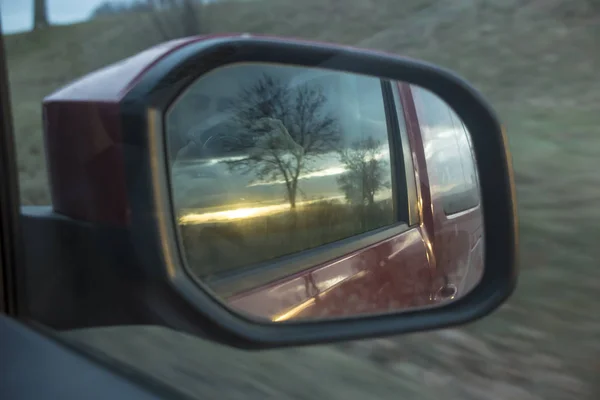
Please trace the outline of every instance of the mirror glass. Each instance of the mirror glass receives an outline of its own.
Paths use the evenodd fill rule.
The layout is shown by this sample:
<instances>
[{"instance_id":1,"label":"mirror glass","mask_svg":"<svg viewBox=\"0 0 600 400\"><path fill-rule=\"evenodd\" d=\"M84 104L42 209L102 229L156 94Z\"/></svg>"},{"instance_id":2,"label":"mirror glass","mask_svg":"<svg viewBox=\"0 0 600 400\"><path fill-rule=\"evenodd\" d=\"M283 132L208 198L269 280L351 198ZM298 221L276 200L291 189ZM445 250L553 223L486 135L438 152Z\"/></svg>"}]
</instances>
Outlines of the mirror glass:
<instances>
[{"instance_id":1,"label":"mirror glass","mask_svg":"<svg viewBox=\"0 0 600 400\"><path fill-rule=\"evenodd\" d=\"M253 317L275 321L332 318L405 311L423 307L439 306L465 295L476 286L483 272L483 225L477 168L468 130L452 108L432 92L407 83L331 70L285 65L242 63L213 70L192 83L169 107L164 118L173 215L184 267L232 308Z\"/></svg>"}]
</instances>

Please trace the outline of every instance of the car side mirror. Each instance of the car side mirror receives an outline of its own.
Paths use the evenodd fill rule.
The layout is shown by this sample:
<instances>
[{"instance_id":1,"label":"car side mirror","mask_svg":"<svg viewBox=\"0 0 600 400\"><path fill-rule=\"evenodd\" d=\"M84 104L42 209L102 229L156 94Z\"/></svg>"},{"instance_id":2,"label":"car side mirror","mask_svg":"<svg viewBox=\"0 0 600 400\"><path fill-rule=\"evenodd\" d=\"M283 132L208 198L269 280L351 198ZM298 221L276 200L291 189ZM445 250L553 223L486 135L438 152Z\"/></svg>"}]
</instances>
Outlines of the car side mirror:
<instances>
[{"instance_id":1,"label":"car side mirror","mask_svg":"<svg viewBox=\"0 0 600 400\"><path fill-rule=\"evenodd\" d=\"M430 64L388 54L335 45L284 39L238 35L184 39L166 43L85 77L44 99L46 144L55 211L76 220L119 227L127 233L122 245L130 256L121 268L134 271L135 294L126 300L147 311L150 321L181 329L244 348L277 347L421 331L465 323L490 313L510 295L516 283L516 216L511 162L503 130L490 106L472 87L452 73ZM70 150L77 151L78 157L63 157Z\"/></svg>"}]
</instances>

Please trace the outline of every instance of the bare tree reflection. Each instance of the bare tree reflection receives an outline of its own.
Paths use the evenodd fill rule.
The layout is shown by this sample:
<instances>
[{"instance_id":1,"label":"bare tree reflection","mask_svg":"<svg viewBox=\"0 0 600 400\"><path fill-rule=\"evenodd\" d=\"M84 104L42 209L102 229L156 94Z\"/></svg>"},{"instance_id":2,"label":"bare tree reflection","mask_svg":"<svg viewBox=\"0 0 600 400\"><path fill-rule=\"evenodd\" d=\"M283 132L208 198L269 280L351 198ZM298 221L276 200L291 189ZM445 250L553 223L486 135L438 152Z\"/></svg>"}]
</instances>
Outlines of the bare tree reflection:
<instances>
[{"instance_id":1,"label":"bare tree reflection","mask_svg":"<svg viewBox=\"0 0 600 400\"><path fill-rule=\"evenodd\" d=\"M264 74L254 76L252 81L227 93L227 104L214 112L192 112L201 107L200 95L188 99L199 99L190 103L185 115L194 115L186 130L187 145L182 140L177 151L177 158L185 161L182 166L205 173L228 170L221 180L218 175L207 180L205 192L222 190L225 180L235 180L237 187L231 189L231 209L215 210L211 220L209 211L189 209L188 216L195 216L180 227L188 261L197 275L206 279L242 268L253 268L261 262L330 243L390 224L393 220L391 200L382 201L381 190L390 186L385 177L385 147L373 137L347 145L364 133L374 134L373 126L361 127L361 119L339 94L331 95L328 81L311 81L294 84L284 76ZM356 127L349 123L342 133L342 116L356 118ZM311 197L300 201L297 193L303 193L298 182L307 182L303 187ZM281 204L279 193L285 194L286 202ZM314 290L308 281L306 290ZM291 81L304 76L294 75ZM230 206L224 201L218 205Z\"/></svg>"},{"instance_id":2,"label":"bare tree reflection","mask_svg":"<svg viewBox=\"0 0 600 400\"><path fill-rule=\"evenodd\" d=\"M231 104L233 126L238 129L233 129L222 137L223 143L229 154L244 154L242 158L228 161L230 168L245 173L254 173L259 180L284 181L286 189L286 196L291 208L295 209L298 190L298 181L301 173L307 171L315 157L334 150L340 139L339 123L332 113L326 110L327 99L321 86L313 84L304 84L293 87L265 73L255 84L241 90Z\"/></svg>"}]
</instances>

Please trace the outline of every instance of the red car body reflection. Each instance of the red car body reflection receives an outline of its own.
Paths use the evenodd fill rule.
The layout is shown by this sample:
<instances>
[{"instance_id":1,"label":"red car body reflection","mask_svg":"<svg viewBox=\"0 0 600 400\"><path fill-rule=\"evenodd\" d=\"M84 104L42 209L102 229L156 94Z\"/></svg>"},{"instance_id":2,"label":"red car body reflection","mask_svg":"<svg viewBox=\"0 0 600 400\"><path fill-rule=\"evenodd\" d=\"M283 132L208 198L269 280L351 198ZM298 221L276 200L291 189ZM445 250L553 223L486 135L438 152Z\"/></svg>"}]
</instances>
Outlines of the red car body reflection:
<instances>
[{"instance_id":1,"label":"red car body reflection","mask_svg":"<svg viewBox=\"0 0 600 400\"><path fill-rule=\"evenodd\" d=\"M430 303L431 273L425 244L419 228L415 228L389 239L356 252L349 256L257 289L230 298L229 302L236 309L243 310L252 315L266 316L275 320L304 317L328 317L350 315L358 313L374 313L401 308L423 306Z\"/></svg>"},{"instance_id":2,"label":"red car body reflection","mask_svg":"<svg viewBox=\"0 0 600 400\"><path fill-rule=\"evenodd\" d=\"M482 217L479 206L454 215L446 215L441 204L441 195L430 183L420 125L411 87L401 83L397 88L407 129L418 194L420 223L395 236L355 252L269 284L230 296L227 300L232 307L256 316L277 320L299 317L328 317L394 311L435 304L455 295L440 290L454 287L458 295L474 286L481 275L483 262ZM53 207L56 212L80 221L128 226L130 205L127 196L122 147L127 145L127 134L121 128L119 103L135 82L161 58L182 47L205 38L175 40L155 47L114 65L89 75L49 96L44 102L45 138Z\"/></svg>"}]
</instances>

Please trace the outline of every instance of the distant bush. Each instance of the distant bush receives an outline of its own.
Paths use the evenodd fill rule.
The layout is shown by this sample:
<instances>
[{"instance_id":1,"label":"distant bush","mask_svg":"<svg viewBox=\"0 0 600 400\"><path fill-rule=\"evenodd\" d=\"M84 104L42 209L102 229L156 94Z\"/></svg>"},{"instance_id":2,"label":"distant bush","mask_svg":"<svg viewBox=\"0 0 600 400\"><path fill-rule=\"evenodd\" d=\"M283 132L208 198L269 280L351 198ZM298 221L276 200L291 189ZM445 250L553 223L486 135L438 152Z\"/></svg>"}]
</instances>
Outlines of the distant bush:
<instances>
[{"instance_id":1,"label":"distant bush","mask_svg":"<svg viewBox=\"0 0 600 400\"><path fill-rule=\"evenodd\" d=\"M203 16L204 5L213 1L193 0L138 0L131 2L115 2L107 1L101 4L92 11L90 19L94 19L132 13L144 13L151 16L151 22L163 41L201 34L207 32L207 24Z\"/></svg>"},{"instance_id":2,"label":"distant bush","mask_svg":"<svg viewBox=\"0 0 600 400\"><path fill-rule=\"evenodd\" d=\"M204 1L200 0L146 0L146 4L150 7L153 23L163 40L168 40L197 35L202 34L207 32L207 24L205 19L203 19Z\"/></svg>"},{"instance_id":3,"label":"distant bush","mask_svg":"<svg viewBox=\"0 0 600 400\"><path fill-rule=\"evenodd\" d=\"M143 12L147 12L152 11L152 7L144 0L140 0L132 2L111 2L107 1L101 4L94 9L91 14L91 19L94 19L108 16L112 16L127 13Z\"/></svg>"}]
</instances>

